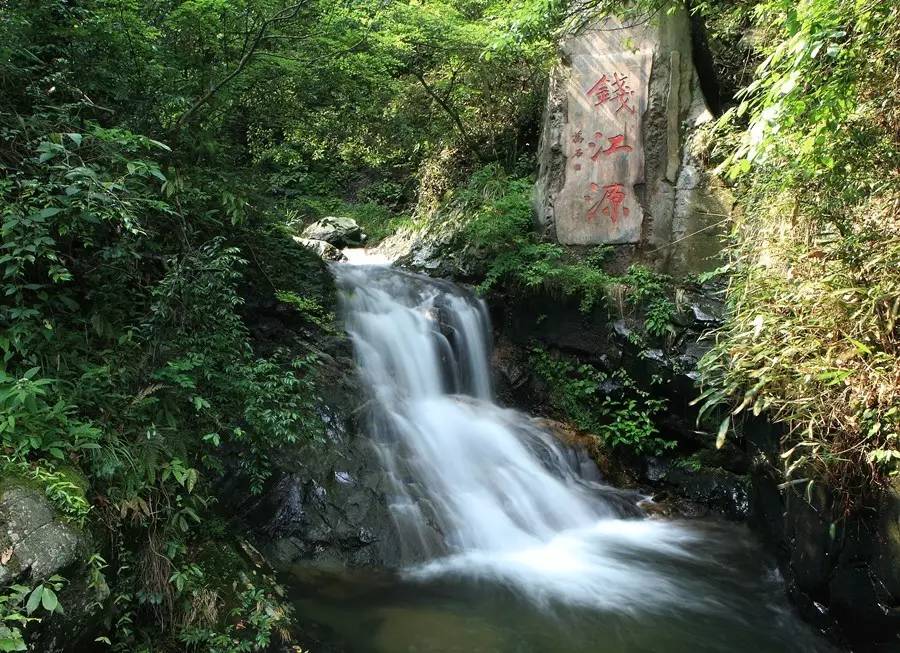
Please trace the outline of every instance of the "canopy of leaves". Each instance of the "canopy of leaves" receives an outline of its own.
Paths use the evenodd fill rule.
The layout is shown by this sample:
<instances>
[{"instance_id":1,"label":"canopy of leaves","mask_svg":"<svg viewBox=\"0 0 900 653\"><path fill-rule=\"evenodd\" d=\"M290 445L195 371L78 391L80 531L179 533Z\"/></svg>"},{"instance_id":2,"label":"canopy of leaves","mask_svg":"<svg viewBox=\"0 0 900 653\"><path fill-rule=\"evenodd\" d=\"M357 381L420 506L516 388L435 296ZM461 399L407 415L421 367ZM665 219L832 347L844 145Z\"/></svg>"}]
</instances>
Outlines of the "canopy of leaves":
<instances>
[{"instance_id":1,"label":"canopy of leaves","mask_svg":"<svg viewBox=\"0 0 900 653\"><path fill-rule=\"evenodd\" d=\"M0 451L7 469L46 485L49 498L100 534L93 572L96 588L110 586L99 640L118 650L262 651L291 618L271 579L246 580L232 560L216 569L203 552L230 547L234 537L215 508L216 486L224 476L253 493L265 489L281 448L318 440L323 428L315 410L321 374L317 351L333 334L334 289L322 262L290 240L290 229L335 208L351 212L382 236L417 195L420 173L430 159L450 151L461 168L482 162L511 167L523 151L533 149L551 47L540 36L555 9L544 1L432 0L417 2L287 0L5 0L0 3L0 320ZM0 600L0 623L17 648L39 626L26 597L56 600L46 585L39 591L22 588ZM292 334L274 342L258 336L253 324L260 306L276 305ZM75 469L86 487L58 480L64 469Z\"/></svg>"}]
</instances>

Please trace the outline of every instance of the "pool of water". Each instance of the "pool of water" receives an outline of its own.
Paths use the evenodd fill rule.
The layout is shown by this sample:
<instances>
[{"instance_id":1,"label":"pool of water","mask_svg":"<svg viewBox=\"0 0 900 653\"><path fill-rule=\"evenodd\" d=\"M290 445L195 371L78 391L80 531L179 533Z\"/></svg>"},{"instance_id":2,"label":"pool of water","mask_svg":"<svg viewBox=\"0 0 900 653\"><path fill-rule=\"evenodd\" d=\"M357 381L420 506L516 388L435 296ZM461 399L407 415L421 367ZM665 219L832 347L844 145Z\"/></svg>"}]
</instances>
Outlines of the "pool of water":
<instances>
[{"instance_id":1,"label":"pool of water","mask_svg":"<svg viewBox=\"0 0 900 653\"><path fill-rule=\"evenodd\" d=\"M301 624L306 624L316 643L312 650L365 653L699 653L827 652L836 650L796 616L785 600L783 583L745 526L717 522L693 521L655 524L664 528L675 528L693 539L687 548L641 547L628 538L605 539L605 556L611 569L607 577L590 576L591 590L568 598L565 592L528 592L513 580L470 573L459 564L444 565L440 574L414 569L404 573L330 571L321 567L296 567L291 584L294 604ZM641 521L611 520L610 529L622 524L626 529ZM549 550L545 564L555 570L560 563Z\"/></svg>"}]
</instances>

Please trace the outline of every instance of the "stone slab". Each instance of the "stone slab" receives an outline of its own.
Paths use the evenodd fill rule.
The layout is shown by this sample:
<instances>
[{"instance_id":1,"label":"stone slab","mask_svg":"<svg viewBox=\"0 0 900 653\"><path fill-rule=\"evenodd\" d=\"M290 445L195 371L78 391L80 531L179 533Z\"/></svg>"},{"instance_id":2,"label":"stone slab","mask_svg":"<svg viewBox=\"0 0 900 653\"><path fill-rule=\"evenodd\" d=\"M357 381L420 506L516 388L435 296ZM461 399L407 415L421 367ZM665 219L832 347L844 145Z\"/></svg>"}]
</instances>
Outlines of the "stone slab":
<instances>
[{"instance_id":1,"label":"stone slab","mask_svg":"<svg viewBox=\"0 0 900 653\"><path fill-rule=\"evenodd\" d=\"M642 118L647 108L652 50L577 53L572 57L570 74L566 85L567 109L563 135L565 174L563 186L556 200L557 239L564 244L632 243L640 241L643 212L635 194L634 186L644 182L644 150L642 136Z\"/></svg>"}]
</instances>

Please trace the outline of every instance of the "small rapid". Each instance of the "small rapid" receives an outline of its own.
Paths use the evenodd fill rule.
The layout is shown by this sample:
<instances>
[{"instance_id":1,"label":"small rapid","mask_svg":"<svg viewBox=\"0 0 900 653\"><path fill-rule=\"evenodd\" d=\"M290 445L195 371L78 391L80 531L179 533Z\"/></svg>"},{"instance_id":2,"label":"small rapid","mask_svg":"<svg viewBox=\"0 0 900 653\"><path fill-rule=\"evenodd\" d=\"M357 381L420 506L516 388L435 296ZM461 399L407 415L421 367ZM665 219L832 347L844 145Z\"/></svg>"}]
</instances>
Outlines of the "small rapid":
<instances>
[{"instance_id":1,"label":"small rapid","mask_svg":"<svg viewBox=\"0 0 900 653\"><path fill-rule=\"evenodd\" d=\"M564 609L632 617L692 615L691 619L714 620L721 614L739 622L742 614L754 613L754 619L785 624L793 639L791 647L761 650L819 650L802 625L793 623L773 581L748 596L729 586L734 547L725 552L722 530L689 523L646 519L637 507L640 495L605 485L597 473L586 475L568 448L526 415L493 403L489 362L492 336L485 303L460 286L382 266L339 264L334 266L346 327L352 339L359 374L371 394L368 433L390 478L389 510L401 541L404 582L424 584L460 583L509 592L541 615Z\"/></svg>"}]
</instances>

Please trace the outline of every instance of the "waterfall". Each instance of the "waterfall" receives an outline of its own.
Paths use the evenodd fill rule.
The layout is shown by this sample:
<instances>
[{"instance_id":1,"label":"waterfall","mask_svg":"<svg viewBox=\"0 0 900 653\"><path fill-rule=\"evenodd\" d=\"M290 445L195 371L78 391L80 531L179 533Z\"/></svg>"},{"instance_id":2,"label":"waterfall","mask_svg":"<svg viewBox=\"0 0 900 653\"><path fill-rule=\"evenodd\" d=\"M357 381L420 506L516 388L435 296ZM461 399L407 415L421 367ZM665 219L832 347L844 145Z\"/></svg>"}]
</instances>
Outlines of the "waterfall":
<instances>
[{"instance_id":1,"label":"waterfall","mask_svg":"<svg viewBox=\"0 0 900 653\"><path fill-rule=\"evenodd\" d=\"M697 533L674 524L640 518L635 496L583 478L564 446L520 412L500 408L491 401L489 317L482 301L457 285L385 267L344 264L335 267L347 329L352 338L359 372L373 399L369 432L392 481L391 512L402 542L406 573L416 578L450 574L497 581L539 601L557 601L592 606L633 606L662 602L702 604L706 593L658 572L661 559L693 560Z\"/></svg>"}]
</instances>

